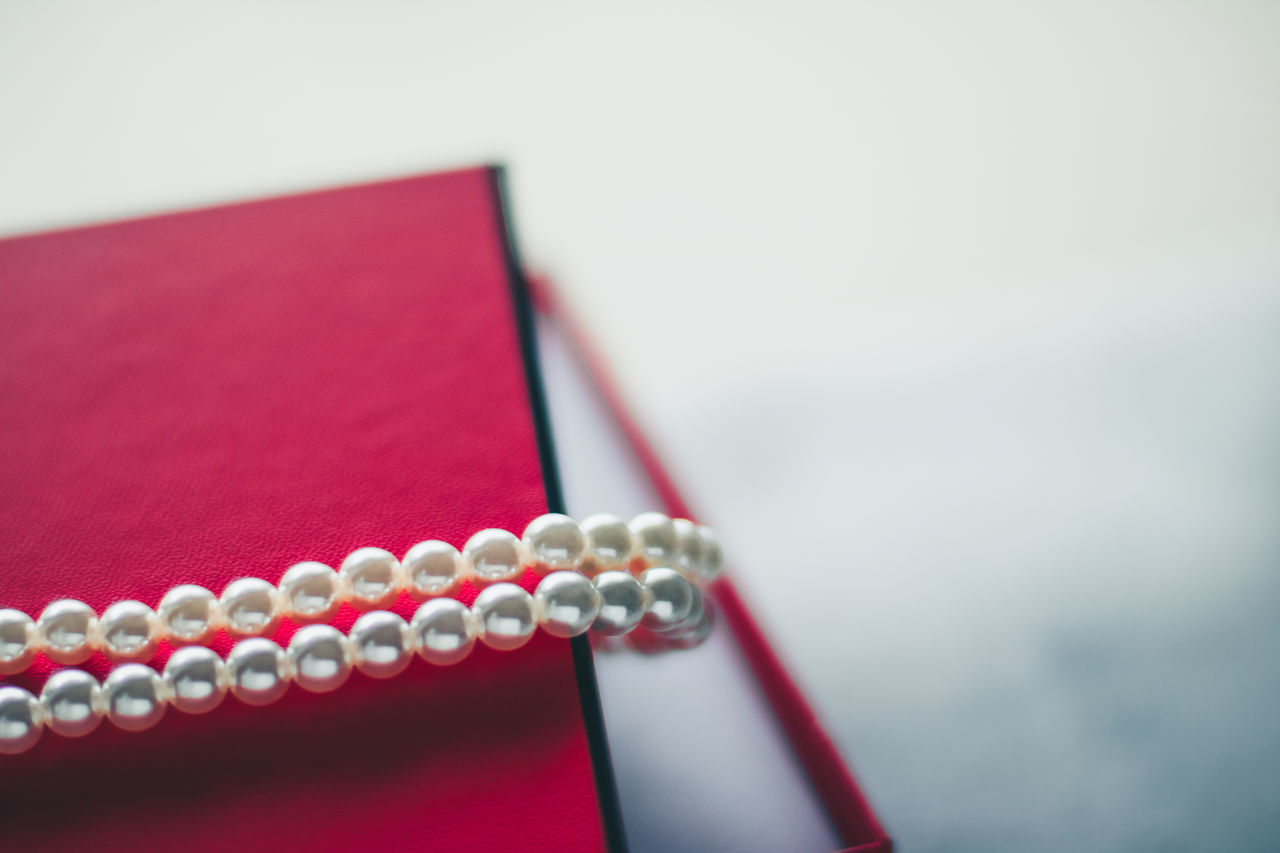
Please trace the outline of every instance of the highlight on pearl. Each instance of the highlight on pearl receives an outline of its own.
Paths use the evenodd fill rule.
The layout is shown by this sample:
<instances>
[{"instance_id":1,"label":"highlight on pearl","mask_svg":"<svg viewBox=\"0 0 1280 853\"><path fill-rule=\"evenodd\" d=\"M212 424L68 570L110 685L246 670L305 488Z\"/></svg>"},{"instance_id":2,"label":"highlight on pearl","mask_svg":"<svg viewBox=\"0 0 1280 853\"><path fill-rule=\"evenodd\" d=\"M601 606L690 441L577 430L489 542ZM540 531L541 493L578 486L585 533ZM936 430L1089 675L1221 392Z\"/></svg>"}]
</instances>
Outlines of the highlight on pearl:
<instances>
[{"instance_id":1,"label":"highlight on pearl","mask_svg":"<svg viewBox=\"0 0 1280 853\"><path fill-rule=\"evenodd\" d=\"M0 609L0 674L12 674L24 671L34 657L37 647L37 638L35 622L24 612L10 608Z\"/></svg>"},{"instance_id":2,"label":"highlight on pearl","mask_svg":"<svg viewBox=\"0 0 1280 853\"><path fill-rule=\"evenodd\" d=\"M116 727L128 731L141 731L151 728L164 716L168 706L164 682L157 672L146 665L135 663L127 663L113 670L103 683L102 690L107 717Z\"/></svg>"},{"instance_id":3,"label":"highlight on pearl","mask_svg":"<svg viewBox=\"0 0 1280 853\"><path fill-rule=\"evenodd\" d=\"M192 584L184 584L173 588L166 593L157 606L157 613L161 632L170 642L196 644L207 642L221 626L221 609L218 599L213 593L201 586Z\"/></svg>"},{"instance_id":4,"label":"highlight on pearl","mask_svg":"<svg viewBox=\"0 0 1280 853\"><path fill-rule=\"evenodd\" d=\"M163 675L169 700L177 710L190 714L203 714L216 708L223 700L229 688L229 674L225 663L216 653L207 648L199 646L189 646L176 650L167 662Z\"/></svg>"},{"instance_id":5,"label":"highlight on pearl","mask_svg":"<svg viewBox=\"0 0 1280 853\"><path fill-rule=\"evenodd\" d=\"M78 664L88 659L93 653L92 642L97 622L95 612L82 602L71 599L60 599L49 604L36 621L37 641L45 655L55 662L65 664Z\"/></svg>"},{"instance_id":6,"label":"highlight on pearl","mask_svg":"<svg viewBox=\"0 0 1280 853\"><path fill-rule=\"evenodd\" d=\"M342 563L339 572L348 593L350 603L359 609L366 610L385 608L393 602L404 585L401 575L402 571L399 561L390 553L380 548L364 547L352 552Z\"/></svg>"},{"instance_id":7,"label":"highlight on pearl","mask_svg":"<svg viewBox=\"0 0 1280 853\"><path fill-rule=\"evenodd\" d=\"M526 644L531 638L538 624L534 611L533 598L522 588L512 583L500 583L488 587L481 591L472 607L480 626L480 640L489 647L503 651L516 649Z\"/></svg>"},{"instance_id":8,"label":"highlight on pearl","mask_svg":"<svg viewBox=\"0 0 1280 853\"><path fill-rule=\"evenodd\" d=\"M529 562L527 549L522 540L506 530L490 528L478 532L469 539L463 549L463 554L471 565L473 573L473 579L481 583L508 581L517 577Z\"/></svg>"}]
</instances>

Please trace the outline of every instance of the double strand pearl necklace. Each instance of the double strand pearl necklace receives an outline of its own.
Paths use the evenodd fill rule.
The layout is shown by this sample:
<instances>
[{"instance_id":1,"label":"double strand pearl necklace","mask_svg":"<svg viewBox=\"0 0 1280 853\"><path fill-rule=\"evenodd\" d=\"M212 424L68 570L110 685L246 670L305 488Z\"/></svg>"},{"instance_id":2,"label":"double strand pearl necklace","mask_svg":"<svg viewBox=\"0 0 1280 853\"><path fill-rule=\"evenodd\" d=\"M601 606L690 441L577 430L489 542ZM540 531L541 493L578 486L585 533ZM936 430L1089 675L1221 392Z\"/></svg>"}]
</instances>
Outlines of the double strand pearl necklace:
<instances>
[{"instance_id":1,"label":"double strand pearl necklace","mask_svg":"<svg viewBox=\"0 0 1280 853\"><path fill-rule=\"evenodd\" d=\"M376 679L401 674L415 653L431 664L450 665L465 659L478 642L502 651L524 646L539 626L554 637L574 637L588 630L613 638L643 626L660 638L660 648L687 648L699 644L711 629L700 588L720 574L723 561L718 541L708 528L658 513L643 513L628 523L609 515L594 515L579 523L561 514L542 515L529 524L520 538L505 530L485 529L472 536L461 551L437 539L416 544L399 560L381 548L361 548L346 557L338 571L318 562L303 562L290 567L275 586L257 577L231 581L220 598L201 586L180 585L165 593L155 611L138 600L113 603L99 617L84 603L66 598L49 604L36 621L16 609L0 609L0 674L22 672L39 652L60 664L80 664L97 650L118 664L101 684L83 669L64 669L48 678L38 698L20 686L0 686L0 754L17 754L33 747L47 728L63 736L80 737L96 729L104 717L123 730L142 731L158 723L170 705L188 714L206 713L219 705L228 691L249 705L267 705L282 697L292 682L311 692L330 692L343 684L354 668ZM346 636L326 623L344 602L364 611ZM283 617L302 625L285 650L269 638ZM422 604L408 622L387 609L403 591ZM204 645L221 629L238 641L224 660ZM179 646L160 673L146 665L163 639ZM483 588L470 608L451 596L467 581ZM533 595L512 582L528 567L542 576Z\"/></svg>"}]
</instances>

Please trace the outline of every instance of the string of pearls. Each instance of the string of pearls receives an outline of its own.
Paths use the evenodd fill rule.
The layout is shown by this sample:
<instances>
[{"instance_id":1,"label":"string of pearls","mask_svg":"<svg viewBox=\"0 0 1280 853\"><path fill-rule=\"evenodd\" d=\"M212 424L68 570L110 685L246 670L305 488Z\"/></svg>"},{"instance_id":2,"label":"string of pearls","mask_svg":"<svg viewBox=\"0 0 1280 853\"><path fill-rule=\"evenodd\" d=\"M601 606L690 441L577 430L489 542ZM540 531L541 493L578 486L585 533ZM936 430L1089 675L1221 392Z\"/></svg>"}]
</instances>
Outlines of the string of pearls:
<instances>
[{"instance_id":1,"label":"string of pearls","mask_svg":"<svg viewBox=\"0 0 1280 853\"><path fill-rule=\"evenodd\" d=\"M136 601L115 603L98 618L85 604L65 599L50 604L36 621L16 609L0 610L0 673L20 672L38 651L61 663L80 663L97 649L120 663L101 684L84 670L64 669L48 678L39 697L16 685L0 686L0 754L22 753L39 741L45 728L69 738L87 735L105 718L121 729L140 732L158 723L169 706L193 715L213 710L229 692L248 705L267 705L279 699L292 683L317 694L337 689L355 668L374 678L394 677L408 666L414 654L435 665L452 665L464 659L478 642L502 651L526 645L538 627L555 637L576 637L589 629L606 636L621 636L641 625L661 635L668 648L690 647L704 640L711 625L698 586L717 577L723 562L718 542L706 527L648 512L628 522L603 514L581 522L554 513L534 519L521 537L493 528L474 534L461 551L436 540L415 544L401 561L377 547L354 551L337 571L312 561L291 566L275 586L255 577L232 581L219 599L202 587L185 584L168 591L155 611ZM346 635L324 622L346 601L365 611ZM404 591L423 602L409 622L385 609ZM285 649L263 635L274 630L283 616L302 624ZM225 660L201 644L222 628L238 640ZM145 664L163 638L180 645L160 673ZM543 576L532 595L512 582L528 566ZM467 581L483 588L470 607L449 596Z\"/></svg>"}]
</instances>

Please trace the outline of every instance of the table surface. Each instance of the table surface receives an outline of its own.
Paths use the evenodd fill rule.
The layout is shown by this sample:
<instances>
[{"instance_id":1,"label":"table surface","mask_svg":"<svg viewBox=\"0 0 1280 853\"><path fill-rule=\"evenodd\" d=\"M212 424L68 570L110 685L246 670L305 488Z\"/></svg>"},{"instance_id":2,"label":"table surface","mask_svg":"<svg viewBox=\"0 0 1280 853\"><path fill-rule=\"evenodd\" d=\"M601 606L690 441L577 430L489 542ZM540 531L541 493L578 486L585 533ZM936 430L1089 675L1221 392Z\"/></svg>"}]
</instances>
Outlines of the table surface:
<instances>
[{"instance_id":1,"label":"table surface","mask_svg":"<svg viewBox=\"0 0 1280 853\"><path fill-rule=\"evenodd\" d=\"M496 159L508 162L526 259L560 280L698 504L725 533L742 584L824 714L896 838L909 850L1267 850L1280 830L1279 600L1280 390L1280 5L1257 3L897 3L757 5L655 2L624 13L588 3L282 4L7 3L0 7L0 233L15 233Z\"/></svg>"}]
</instances>

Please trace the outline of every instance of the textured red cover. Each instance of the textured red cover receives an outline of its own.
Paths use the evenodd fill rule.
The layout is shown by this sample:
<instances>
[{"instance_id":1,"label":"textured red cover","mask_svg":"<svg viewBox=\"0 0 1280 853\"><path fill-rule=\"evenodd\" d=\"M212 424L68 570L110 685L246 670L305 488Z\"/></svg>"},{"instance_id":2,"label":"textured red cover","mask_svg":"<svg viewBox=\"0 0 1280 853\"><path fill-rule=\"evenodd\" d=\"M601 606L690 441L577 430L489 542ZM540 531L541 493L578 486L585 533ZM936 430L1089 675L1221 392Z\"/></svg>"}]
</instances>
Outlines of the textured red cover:
<instances>
[{"instance_id":1,"label":"textured red cover","mask_svg":"<svg viewBox=\"0 0 1280 853\"><path fill-rule=\"evenodd\" d=\"M33 614L58 596L78 597L99 610L122 598L154 604L174 584L194 581L218 592L233 578L249 575L275 580L293 562L311 558L335 565L352 549L372 543L399 554L422 538L463 539L486 525L517 530L547 508L534 424L509 287L491 172L483 168L0 241L0 544L0 603ZM295 688L276 706L249 709L231 698L203 718L171 713L151 732L125 735L107 724L81 741L48 736L27 755L0 758L0 838L4 849L70 849L403 850L600 850L603 835L569 643L541 635L522 651L500 654L481 649L462 665L441 670L416 661L407 675L382 683L357 675L337 693L316 697ZM9 680L37 690L50 669L47 665Z\"/></svg>"}]
</instances>

